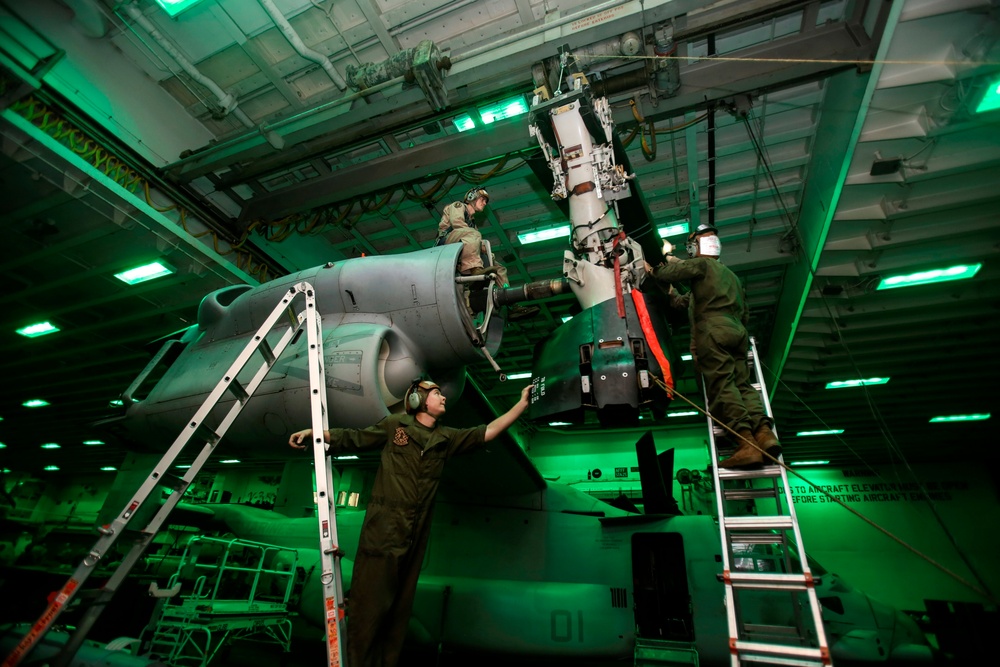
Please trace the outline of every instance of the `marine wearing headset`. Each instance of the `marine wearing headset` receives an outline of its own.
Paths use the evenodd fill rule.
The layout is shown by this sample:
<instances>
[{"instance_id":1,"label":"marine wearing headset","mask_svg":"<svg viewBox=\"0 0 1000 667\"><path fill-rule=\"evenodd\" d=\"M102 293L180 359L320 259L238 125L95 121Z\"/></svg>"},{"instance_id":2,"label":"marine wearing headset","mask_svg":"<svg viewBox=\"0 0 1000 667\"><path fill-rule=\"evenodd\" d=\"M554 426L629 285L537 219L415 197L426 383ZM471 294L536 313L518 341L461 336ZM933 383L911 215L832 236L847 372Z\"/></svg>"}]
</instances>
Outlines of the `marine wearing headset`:
<instances>
[{"instance_id":1,"label":"marine wearing headset","mask_svg":"<svg viewBox=\"0 0 1000 667\"><path fill-rule=\"evenodd\" d=\"M508 275L505 267L497 264L485 268L482 258L483 239L475 221L475 215L483 211L489 201L489 194L484 188L476 187L469 190L461 201L454 202L445 207L438 227L439 231L436 245L455 243L462 243L463 247L459 260L459 274L466 276L482 275L491 272L495 273L497 285L502 288L508 286ZM528 307L516 305L510 307L508 318L513 321L530 317L538 313L539 309L534 306Z\"/></svg>"},{"instance_id":2,"label":"marine wearing headset","mask_svg":"<svg viewBox=\"0 0 1000 667\"><path fill-rule=\"evenodd\" d=\"M403 401L406 413L387 416L376 425L363 429L330 429L324 433L324 440L330 444L329 451L338 454L382 449L381 462L377 470L356 553L347 608L347 640L348 664L352 667L392 667L398 661L408 625L420 570L430 532L433 503L445 463L450 457L475 451L505 431L528 407L530 385L523 389L519 400L511 409L488 424L466 429L454 429L437 423L446 411L446 399L437 383L417 378L409 387ZM312 429L306 429L290 435L289 444L293 448L311 450Z\"/></svg>"},{"instance_id":3,"label":"marine wearing headset","mask_svg":"<svg viewBox=\"0 0 1000 667\"><path fill-rule=\"evenodd\" d=\"M654 269L646 262L646 272L658 282L668 284L689 280L692 291L680 298L672 288L672 303L688 308L695 366L703 374L711 414L738 434L736 452L718 464L723 468L739 467L762 463L762 450L776 458L782 451L772 429L773 423L765 413L760 397L750 383L747 362L748 334L746 328L749 312L742 284L737 276L719 261L721 244L715 227L702 224L688 236L686 247L690 259L682 260L670 254L665 255L667 262Z\"/></svg>"}]
</instances>

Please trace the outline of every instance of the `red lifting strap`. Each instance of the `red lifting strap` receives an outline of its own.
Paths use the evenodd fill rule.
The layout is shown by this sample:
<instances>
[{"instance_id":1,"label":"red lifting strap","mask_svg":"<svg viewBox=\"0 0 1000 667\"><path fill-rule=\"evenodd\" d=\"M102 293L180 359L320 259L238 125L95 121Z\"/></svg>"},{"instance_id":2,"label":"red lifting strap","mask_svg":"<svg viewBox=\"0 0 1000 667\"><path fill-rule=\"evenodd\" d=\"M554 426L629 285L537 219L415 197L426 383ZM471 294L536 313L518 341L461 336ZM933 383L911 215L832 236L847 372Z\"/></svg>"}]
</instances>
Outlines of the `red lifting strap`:
<instances>
[{"instance_id":1,"label":"red lifting strap","mask_svg":"<svg viewBox=\"0 0 1000 667\"><path fill-rule=\"evenodd\" d=\"M663 381L672 391L675 387L674 380L672 376L670 364L663 353L653 328L643 295L638 289L633 289L631 293L643 333L646 337L647 343L652 353L659 364L663 375Z\"/></svg>"},{"instance_id":2,"label":"red lifting strap","mask_svg":"<svg viewBox=\"0 0 1000 667\"><path fill-rule=\"evenodd\" d=\"M621 278L619 256L616 250L619 242L627 238L624 231L620 231L618 235L614 238L613 245L614 260L613 260L616 295L616 301L618 309L618 314L621 319L625 318L625 311L622 293Z\"/></svg>"}]
</instances>

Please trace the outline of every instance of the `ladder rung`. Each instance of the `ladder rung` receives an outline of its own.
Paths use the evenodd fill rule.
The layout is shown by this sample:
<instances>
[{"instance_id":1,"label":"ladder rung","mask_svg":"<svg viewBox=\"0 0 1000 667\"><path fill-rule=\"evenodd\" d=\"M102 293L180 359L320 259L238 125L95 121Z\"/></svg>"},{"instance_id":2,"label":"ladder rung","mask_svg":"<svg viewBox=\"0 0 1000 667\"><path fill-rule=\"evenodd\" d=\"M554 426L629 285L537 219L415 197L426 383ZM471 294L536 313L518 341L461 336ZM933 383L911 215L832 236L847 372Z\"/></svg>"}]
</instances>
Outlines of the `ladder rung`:
<instances>
[{"instance_id":1,"label":"ladder rung","mask_svg":"<svg viewBox=\"0 0 1000 667\"><path fill-rule=\"evenodd\" d=\"M782 470L781 466L773 465L769 465L753 470L745 470L721 468L718 470L719 480L748 479L771 478L780 476Z\"/></svg>"},{"instance_id":2,"label":"ladder rung","mask_svg":"<svg viewBox=\"0 0 1000 667\"><path fill-rule=\"evenodd\" d=\"M760 662L766 662L770 664L793 665L800 665L808 667L823 665L824 653L829 653L821 649L755 642L749 642L737 640L734 645L741 661Z\"/></svg>"},{"instance_id":3,"label":"ladder rung","mask_svg":"<svg viewBox=\"0 0 1000 667\"><path fill-rule=\"evenodd\" d=\"M729 578L735 588L748 589L779 590L807 590L810 586L809 582L811 579L802 574L770 573L730 572Z\"/></svg>"},{"instance_id":4,"label":"ladder rung","mask_svg":"<svg viewBox=\"0 0 1000 667\"><path fill-rule=\"evenodd\" d=\"M759 392L761 391L761 387L760 383L755 383L751 382L750 385L754 389Z\"/></svg>"},{"instance_id":5,"label":"ladder rung","mask_svg":"<svg viewBox=\"0 0 1000 667\"><path fill-rule=\"evenodd\" d=\"M791 516L780 515L778 516L749 516L727 517L724 519L726 528L731 530L760 529L789 530L794 526Z\"/></svg>"},{"instance_id":6,"label":"ladder rung","mask_svg":"<svg viewBox=\"0 0 1000 667\"><path fill-rule=\"evenodd\" d=\"M802 640L799 628L792 626L776 625L754 624L744 624L743 629L745 633L745 641L764 641L759 637L767 635L775 637L791 638L798 641Z\"/></svg>"},{"instance_id":7,"label":"ladder rung","mask_svg":"<svg viewBox=\"0 0 1000 667\"><path fill-rule=\"evenodd\" d=\"M266 339L261 339L259 346L259 350L265 361L268 366L273 366L276 359L270 345Z\"/></svg>"},{"instance_id":8,"label":"ladder rung","mask_svg":"<svg viewBox=\"0 0 1000 667\"><path fill-rule=\"evenodd\" d=\"M723 489L723 494L726 500L745 500L761 498L775 497L778 494L774 488L753 488L751 489Z\"/></svg>"},{"instance_id":9,"label":"ladder rung","mask_svg":"<svg viewBox=\"0 0 1000 667\"><path fill-rule=\"evenodd\" d=\"M219 434L214 429L210 428L203 423L197 427L193 436L194 440L214 444L221 440Z\"/></svg>"},{"instance_id":10,"label":"ladder rung","mask_svg":"<svg viewBox=\"0 0 1000 667\"><path fill-rule=\"evenodd\" d=\"M746 544L759 544L763 545L786 544L785 534L772 532L758 533L742 533L730 536L731 543Z\"/></svg>"},{"instance_id":11,"label":"ladder rung","mask_svg":"<svg viewBox=\"0 0 1000 667\"><path fill-rule=\"evenodd\" d=\"M233 380L229 386L229 390L236 398L241 403L245 403L249 398L249 396L242 384L235 380Z\"/></svg>"}]
</instances>

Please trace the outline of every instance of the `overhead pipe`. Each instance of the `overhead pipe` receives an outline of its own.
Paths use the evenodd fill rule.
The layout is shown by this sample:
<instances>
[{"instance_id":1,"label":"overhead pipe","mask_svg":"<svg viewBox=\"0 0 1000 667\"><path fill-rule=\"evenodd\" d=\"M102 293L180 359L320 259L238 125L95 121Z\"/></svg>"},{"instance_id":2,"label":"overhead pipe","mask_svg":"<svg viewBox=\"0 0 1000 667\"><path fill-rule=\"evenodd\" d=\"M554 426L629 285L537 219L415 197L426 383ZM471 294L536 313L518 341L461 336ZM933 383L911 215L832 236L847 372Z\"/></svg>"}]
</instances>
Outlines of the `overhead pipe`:
<instances>
[{"instance_id":1,"label":"overhead pipe","mask_svg":"<svg viewBox=\"0 0 1000 667\"><path fill-rule=\"evenodd\" d=\"M288 41L301 56L320 65L339 89L343 92L348 87L345 81L336 70L332 62L324 55L307 47L295 30L276 6L272 0L258 0L260 4L270 16L275 24L283 33Z\"/></svg>"},{"instance_id":2,"label":"overhead pipe","mask_svg":"<svg viewBox=\"0 0 1000 667\"><path fill-rule=\"evenodd\" d=\"M169 54L186 73L212 93L225 115L232 114L249 129L255 127L253 120L237 107L237 101L234 95L225 92L215 82L204 75L183 55L175 45L154 26L134 2L124 6L125 9L135 22L148 32L153 39Z\"/></svg>"}]
</instances>

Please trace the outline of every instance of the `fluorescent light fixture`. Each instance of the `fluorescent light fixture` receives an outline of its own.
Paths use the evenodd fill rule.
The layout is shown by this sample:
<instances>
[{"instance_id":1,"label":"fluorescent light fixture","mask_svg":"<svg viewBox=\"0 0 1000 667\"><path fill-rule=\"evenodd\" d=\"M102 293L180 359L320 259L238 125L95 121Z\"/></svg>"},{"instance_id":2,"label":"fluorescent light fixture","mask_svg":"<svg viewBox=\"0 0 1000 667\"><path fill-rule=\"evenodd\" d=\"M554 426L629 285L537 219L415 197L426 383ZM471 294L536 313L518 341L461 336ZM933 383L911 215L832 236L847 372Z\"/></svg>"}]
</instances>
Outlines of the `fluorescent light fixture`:
<instances>
[{"instance_id":1,"label":"fluorescent light fixture","mask_svg":"<svg viewBox=\"0 0 1000 667\"><path fill-rule=\"evenodd\" d=\"M791 462L790 465L795 466L820 465L828 465L830 460L807 460L805 461L799 461Z\"/></svg>"},{"instance_id":2,"label":"fluorescent light fixture","mask_svg":"<svg viewBox=\"0 0 1000 667\"><path fill-rule=\"evenodd\" d=\"M191 465L189 464L179 464L174 467L181 469L187 469L191 467Z\"/></svg>"},{"instance_id":3,"label":"fluorescent light fixture","mask_svg":"<svg viewBox=\"0 0 1000 667\"><path fill-rule=\"evenodd\" d=\"M561 319L563 323L565 323L574 318L572 317L574 316L563 316Z\"/></svg>"},{"instance_id":4,"label":"fluorescent light fixture","mask_svg":"<svg viewBox=\"0 0 1000 667\"><path fill-rule=\"evenodd\" d=\"M660 239L689 233L689 225L688 221L678 221L657 228Z\"/></svg>"},{"instance_id":5,"label":"fluorescent light fixture","mask_svg":"<svg viewBox=\"0 0 1000 667\"><path fill-rule=\"evenodd\" d=\"M5 443L1 442L0 443L0 449L7 448L7 446Z\"/></svg>"},{"instance_id":6,"label":"fluorescent light fixture","mask_svg":"<svg viewBox=\"0 0 1000 667\"><path fill-rule=\"evenodd\" d=\"M522 372L510 374L507 375L507 379L510 380L519 379L523 379L532 377L532 373L530 372Z\"/></svg>"},{"instance_id":7,"label":"fluorescent light fixture","mask_svg":"<svg viewBox=\"0 0 1000 667\"><path fill-rule=\"evenodd\" d=\"M227 459L219 461L224 464L231 464L240 463L242 462L238 459Z\"/></svg>"},{"instance_id":8,"label":"fluorescent light fixture","mask_svg":"<svg viewBox=\"0 0 1000 667\"><path fill-rule=\"evenodd\" d=\"M102 471L113 471L117 470L117 468L113 466L104 466L99 469Z\"/></svg>"},{"instance_id":9,"label":"fluorescent light fixture","mask_svg":"<svg viewBox=\"0 0 1000 667\"><path fill-rule=\"evenodd\" d=\"M982 267L981 263L970 265L958 265L947 268L926 270L910 274L900 275L883 278L876 289L879 290L941 282L972 278Z\"/></svg>"},{"instance_id":10,"label":"fluorescent light fixture","mask_svg":"<svg viewBox=\"0 0 1000 667\"><path fill-rule=\"evenodd\" d=\"M3 471L2 471L4 474L8 474L12 472L12 470L8 468L3 468Z\"/></svg>"},{"instance_id":11,"label":"fluorescent light fixture","mask_svg":"<svg viewBox=\"0 0 1000 667\"><path fill-rule=\"evenodd\" d=\"M463 114L453 118L452 121L454 125L459 132L462 132L475 129L476 125L472 117L468 114Z\"/></svg>"},{"instance_id":12,"label":"fluorescent light fixture","mask_svg":"<svg viewBox=\"0 0 1000 667\"><path fill-rule=\"evenodd\" d=\"M42 399L31 399L22 403L23 407L32 408L43 407L51 405L46 401Z\"/></svg>"},{"instance_id":13,"label":"fluorescent light fixture","mask_svg":"<svg viewBox=\"0 0 1000 667\"><path fill-rule=\"evenodd\" d=\"M120 399L113 399L108 403L109 407L123 407L124 405L123 401Z\"/></svg>"},{"instance_id":14,"label":"fluorescent light fixture","mask_svg":"<svg viewBox=\"0 0 1000 667\"><path fill-rule=\"evenodd\" d=\"M54 465L48 465L43 468L43 470L48 471L57 471L61 469L58 466Z\"/></svg>"},{"instance_id":15,"label":"fluorescent light fixture","mask_svg":"<svg viewBox=\"0 0 1000 667\"><path fill-rule=\"evenodd\" d=\"M828 382L825 387L827 389L846 388L851 387L879 385L885 384L891 379L888 377L873 377L871 378Z\"/></svg>"},{"instance_id":16,"label":"fluorescent light fixture","mask_svg":"<svg viewBox=\"0 0 1000 667\"><path fill-rule=\"evenodd\" d=\"M515 117L527 113L528 109L527 104L522 96L516 96L514 97L505 99L490 105L479 107L479 113L484 124L490 124L498 120Z\"/></svg>"},{"instance_id":17,"label":"fluorescent light fixture","mask_svg":"<svg viewBox=\"0 0 1000 667\"><path fill-rule=\"evenodd\" d=\"M57 443L51 442L47 443L41 444L41 448L49 450L54 449L58 449L62 447Z\"/></svg>"},{"instance_id":18,"label":"fluorescent light fixture","mask_svg":"<svg viewBox=\"0 0 1000 667\"><path fill-rule=\"evenodd\" d=\"M133 285L150 280L165 276L174 273L172 269L157 261L130 269L120 273L114 274L115 277L129 285Z\"/></svg>"},{"instance_id":19,"label":"fluorescent light fixture","mask_svg":"<svg viewBox=\"0 0 1000 667\"><path fill-rule=\"evenodd\" d=\"M172 19L182 12L201 2L203 0L154 0Z\"/></svg>"},{"instance_id":20,"label":"fluorescent light fixture","mask_svg":"<svg viewBox=\"0 0 1000 667\"><path fill-rule=\"evenodd\" d=\"M572 425L571 423L567 422L555 421L557 422L551 422L550 421L549 426L567 426Z\"/></svg>"},{"instance_id":21,"label":"fluorescent light fixture","mask_svg":"<svg viewBox=\"0 0 1000 667\"><path fill-rule=\"evenodd\" d=\"M691 361L694 357L690 354L686 354L681 356L681 360L684 361Z\"/></svg>"},{"instance_id":22,"label":"fluorescent light fixture","mask_svg":"<svg viewBox=\"0 0 1000 667\"><path fill-rule=\"evenodd\" d=\"M986 420L991 417L991 413L976 413L972 414L954 415L941 416L937 416L930 419L928 423L947 423L956 422L977 421Z\"/></svg>"},{"instance_id":23,"label":"fluorescent light fixture","mask_svg":"<svg viewBox=\"0 0 1000 667\"><path fill-rule=\"evenodd\" d=\"M694 416L700 414L696 411L683 411L679 412L666 413L666 417L670 418L675 417L679 417Z\"/></svg>"},{"instance_id":24,"label":"fluorescent light fixture","mask_svg":"<svg viewBox=\"0 0 1000 667\"><path fill-rule=\"evenodd\" d=\"M93 446L102 445L106 444L103 441L99 440L86 440L81 444L88 446Z\"/></svg>"},{"instance_id":25,"label":"fluorescent light fixture","mask_svg":"<svg viewBox=\"0 0 1000 667\"><path fill-rule=\"evenodd\" d=\"M529 244L569 236L571 232L571 226L567 224L555 227L532 231L518 234L518 239L521 244Z\"/></svg>"},{"instance_id":26,"label":"fluorescent light fixture","mask_svg":"<svg viewBox=\"0 0 1000 667\"><path fill-rule=\"evenodd\" d=\"M982 99L976 109L976 113L982 113L1000 108L1000 79L994 79L987 88Z\"/></svg>"},{"instance_id":27,"label":"fluorescent light fixture","mask_svg":"<svg viewBox=\"0 0 1000 667\"><path fill-rule=\"evenodd\" d=\"M16 330L16 333L29 338L37 337L53 333L60 331L60 329L47 320L43 322L36 323Z\"/></svg>"},{"instance_id":28,"label":"fluorescent light fixture","mask_svg":"<svg viewBox=\"0 0 1000 667\"><path fill-rule=\"evenodd\" d=\"M360 458L356 455L341 455L343 456L337 456L333 458L336 460L357 460Z\"/></svg>"},{"instance_id":29,"label":"fluorescent light fixture","mask_svg":"<svg viewBox=\"0 0 1000 667\"><path fill-rule=\"evenodd\" d=\"M801 431L796 433L796 437L818 436L829 435L838 435L844 433L844 429L830 429L826 430Z\"/></svg>"}]
</instances>

